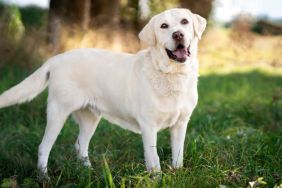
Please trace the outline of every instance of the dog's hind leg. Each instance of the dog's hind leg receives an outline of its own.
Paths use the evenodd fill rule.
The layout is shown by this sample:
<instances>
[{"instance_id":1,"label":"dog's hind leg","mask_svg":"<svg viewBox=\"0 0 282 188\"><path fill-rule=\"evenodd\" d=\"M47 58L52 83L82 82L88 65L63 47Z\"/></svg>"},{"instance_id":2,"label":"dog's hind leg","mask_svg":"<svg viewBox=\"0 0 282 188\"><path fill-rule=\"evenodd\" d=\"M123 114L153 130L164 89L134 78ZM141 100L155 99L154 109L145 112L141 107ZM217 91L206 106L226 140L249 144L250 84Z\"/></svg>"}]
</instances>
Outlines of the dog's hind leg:
<instances>
[{"instance_id":1,"label":"dog's hind leg","mask_svg":"<svg viewBox=\"0 0 282 188\"><path fill-rule=\"evenodd\" d=\"M70 110L67 110L61 105L56 101L52 100L48 100L51 101L48 103L47 112L47 123L44 135L38 151L38 167L41 172L42 173L46 175L47 175L47 165L50 152L52 147L55 142L57 137L61 130L64 124L64 123L71 112Z\"/></svg>"},{"instance_id":2,"label":"dog's hind leg","mask_svg":"<svg viewBox=\"0 0 282 188\"><path fill-rule=\"evenodd\" d=\"M79 159L81 159L83 162L85 166L91 167L91 164L88 155L88 151L89 143L94 133L99 122L101 117L97 114L87 109L82 109L84 110L80 110L73 113L73 116L76 121L79 125L80 130L79 135L76 142L75 147L77 151Z\"/></svg>"}]
</instances>

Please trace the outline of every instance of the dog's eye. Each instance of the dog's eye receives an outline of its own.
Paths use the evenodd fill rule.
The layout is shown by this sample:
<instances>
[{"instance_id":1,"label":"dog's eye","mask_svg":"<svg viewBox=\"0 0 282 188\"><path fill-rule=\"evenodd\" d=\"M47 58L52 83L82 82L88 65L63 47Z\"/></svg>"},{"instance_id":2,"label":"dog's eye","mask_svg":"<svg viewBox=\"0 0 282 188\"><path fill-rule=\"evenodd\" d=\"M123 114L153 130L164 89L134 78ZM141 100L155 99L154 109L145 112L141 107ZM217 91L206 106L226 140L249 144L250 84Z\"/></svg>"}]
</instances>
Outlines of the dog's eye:
<instances>
[{"instance_id":1,"label":"dog's eye","mask_svg":"<svg viewBox=\"0 0 282 188\"><path fill-rule=\"evenodd\" d=\"M182 23L184 25L189 23L190 22L186 19L182 19L181 21L181 25Z\"/></svg>"},{"instance_id":2,"label":"dog's eye","mask_svg":"<svg viewBox=\"0 0 282 188\"><path fill-rule=\"evenodd\" d=\"M169 25L165 23L164 23L159 27L163 29L170 27L169 26Z\"/></svg>"}]
</instances>

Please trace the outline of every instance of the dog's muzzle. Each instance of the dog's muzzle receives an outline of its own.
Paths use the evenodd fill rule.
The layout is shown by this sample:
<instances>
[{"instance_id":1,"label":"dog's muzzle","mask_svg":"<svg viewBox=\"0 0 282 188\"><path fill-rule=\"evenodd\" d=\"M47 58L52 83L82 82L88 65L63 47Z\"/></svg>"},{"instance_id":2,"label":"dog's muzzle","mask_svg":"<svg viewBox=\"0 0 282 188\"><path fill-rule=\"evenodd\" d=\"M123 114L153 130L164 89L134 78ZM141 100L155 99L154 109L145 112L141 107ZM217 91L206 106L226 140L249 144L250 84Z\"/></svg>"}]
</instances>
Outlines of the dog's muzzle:
<instances>
[{"instance_id":1,"label":"dog's muzzle","mask_svg":"<svg viewBox=\"0 0 282 188\"><path fill-rule=\"evenodd\" d=\"M175 49L174 51L173 49L173 51L166 48L166 52L169 58L175 61L180 63L184 63L187 59L187 58L191 56L190 48L190 44L188 47L186 47L182 44L178 44Z\"/></svg>"}]
</instances>

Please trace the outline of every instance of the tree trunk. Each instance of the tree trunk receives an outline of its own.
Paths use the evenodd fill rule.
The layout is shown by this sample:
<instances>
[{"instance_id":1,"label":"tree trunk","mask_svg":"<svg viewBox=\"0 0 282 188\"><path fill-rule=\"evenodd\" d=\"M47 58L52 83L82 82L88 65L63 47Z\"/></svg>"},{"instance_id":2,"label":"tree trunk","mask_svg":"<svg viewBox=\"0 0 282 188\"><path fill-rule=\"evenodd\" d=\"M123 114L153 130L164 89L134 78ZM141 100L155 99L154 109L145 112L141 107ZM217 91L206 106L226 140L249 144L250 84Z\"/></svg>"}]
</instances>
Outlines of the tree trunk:
<instances>
[{"instance_id":1,"label":"tree trunk","mask_svg":"<svg viewBox=\"0 0 282 188\"><path fill-rule=\"evenodd\" d=\"M120 22L120 0L113 0L109 1L105 0L92 0L91 7L91 17L93 21L92 24L100 26L103 25L108 25L117 26Z\"/></svg>"},{"instance_id":2,"label":"tree trunk","mask_svg":"<svg viewBox=\"0 0 282 188\"><path fill-rule=\"evenodd\" d=\"M66 9L68 9L65 12L65 20L66 20L68 25L72 25L81 27L83 29L87 29L90 20L90 16L91 0L72 0L72 3L69 2L65 4Z\"/></svg>"},{"instance_id":3,"label":"tree trunk","mask_svg":"<svg viewBox=\"0 0 282 188\"><path fill-rule=\"evenodd\" d=\"M54 52L58 51L60 41L60 34L62 18L64 14L64 9L63 9L65 2L65 0L50 0L49 11L48 19L47 36L47 41L50 48L50 50L52 50Z\"/></svg>"},{"instance_id":4,"label":"tree trunk","mask_svg":"<svg viewBox=\"0 0 282 188\"><path fill-rule=\"evenodd\" d=\"M50 0L49 12L48 29L48 43L50 46L52 51L55 53L58 51L60 43L60 36L62 27L65 26L77 29L78 28L84 30L88 29L89 24L90 20L90 16L91 0L71 0L73 1L65 0Z\"/></svg>"},{"instance_id":5,"label":"tree trunk","mask_svg":"<svg viewBox=\"0 0 282 188\"><path fill-rule=\"evenodd\" d=\"M180 2L181 7L187 8L191 10L194 13L198 14L207 19L208 19L210 15L212 10L213 2L215 0L179 0Z\"/></svg>"}]
</instances>

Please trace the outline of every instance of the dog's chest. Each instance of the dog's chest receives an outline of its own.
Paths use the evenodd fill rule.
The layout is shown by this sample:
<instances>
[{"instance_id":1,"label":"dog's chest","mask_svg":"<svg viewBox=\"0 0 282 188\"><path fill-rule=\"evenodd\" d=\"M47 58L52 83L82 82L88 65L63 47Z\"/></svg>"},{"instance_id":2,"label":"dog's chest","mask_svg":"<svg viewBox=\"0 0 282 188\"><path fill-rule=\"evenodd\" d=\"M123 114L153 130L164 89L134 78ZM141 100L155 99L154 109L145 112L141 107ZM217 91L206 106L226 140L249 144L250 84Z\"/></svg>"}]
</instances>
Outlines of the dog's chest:
<instances>
[{"instance_id":1,"label":"dog's chest","mask_svg":"<svg viewBox=\"0 0 282 188\"><path fill-rule=\"evenodd\" d=\"M197 95L195 91L195 94L187 94L187 96L169 97L171 98L155 101L154 106L152 106L152 112L150 113L154 114L156 125L161 129L167 128L173 126L180 121L185 117L190 116L190 115L194 109L197 103L198 96Z\"/></svg>"},{"instance_id":2,"label":"dog's chest","mask_svg":"<svg viewBox=\"0 0 282 188\"><path fill-rule=\"evenodd\" d=\"M150 109L148 115L152 117L152 120L154 120L156 125L161 129L167 128L172 126L176 124L182 118L186 116L190 116L191 113L195 107L197 103L198 98L197 87L197 77L187 77L189 78L181 77L164 77L153 77L151 81L151 92L149 105L147 109Z\"/></svg>"},{"instance_id":3,"label":"dog's chest","mask_svg":"<svg viewBox=\"0 0 282 188\"><path fill-rule=\"evenodd\" d=\"M177 123L181 116L182 112L181 110L177 110L179 111L166 112L162 112L157 114L155 120L155 124L159 130L165 129L166 128L171 127Z\"/></svg>"},{"instance_id":4,"label":"dog's chest","mask_svg":"<svg viewBox=\"0 0 282 188\"><path fill-rule=\"evenodd\" d=\"M168 76L170 75L164 76L160 74L153 74L151 75L150 75L149 79L151 83L151 86L154 91L154 93L160 97L174 98L177 97L187 89L185 86L187 85L187 79L184 78L180 76Z\"/></svg>"}]
</instances>

